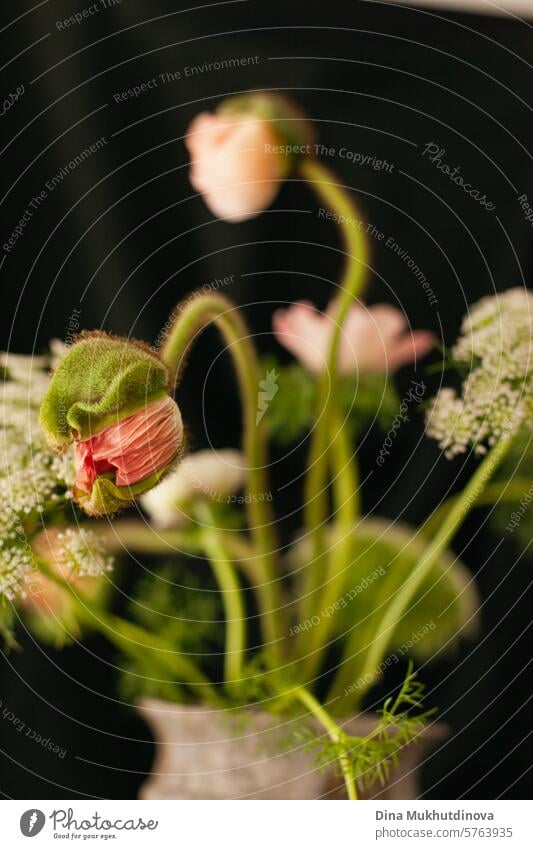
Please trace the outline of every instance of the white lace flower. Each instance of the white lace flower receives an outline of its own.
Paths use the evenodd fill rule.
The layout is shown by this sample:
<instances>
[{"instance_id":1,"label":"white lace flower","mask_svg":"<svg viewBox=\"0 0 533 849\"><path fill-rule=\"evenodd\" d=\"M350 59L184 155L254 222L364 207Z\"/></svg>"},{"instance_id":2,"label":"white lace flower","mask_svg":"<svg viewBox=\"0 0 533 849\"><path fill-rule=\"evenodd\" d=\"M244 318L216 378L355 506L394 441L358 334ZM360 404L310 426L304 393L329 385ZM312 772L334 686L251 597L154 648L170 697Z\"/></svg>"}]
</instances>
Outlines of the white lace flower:
<instances>
[{"instance_id":1,"label":"white lace flower","mask_svg":"<svg viewBox=\"0 0 533 849\"><path fill-rule=\"evenodd\" d=\"M36 556L35 568L25 574L25 584L17 599L22 608L29 617L28 622L40 639L52 639L57 646L63 644L70 634L79 633L78 600L97 601L103 597L109 584L101 578L112 569L112 559L106 552L93 531L82 528L69 528L62 530L52 527L37 534L31 544Z\"/></svg>"},{"instance_id":2,"label":"white lace flower","mask_svg":"<svg viewBox=\"0 0 533 849\"><path fill-rule=\"evenodd\" d=\"M55 548L56 557L81 578L88 577L100 577L113 570L113 558L107 554L105 547L99 540L94 531L84 528L66 528L58 533Z\"/></svg>"},{"instance_id":3,"label":"white lace flower","mask_svg":"<svg viewBox=\"0 0 533 849\"><path fill-rule=\"evenodd\" d=\"M472 370L463 382L461 397L449 388L441 390L428 413L428 435L436 439L449 458L464 452L472 445L477 454L483 454L504 435L524 425L531 427L533 423L533 293L519 288L514 288L502 294L486 297L473 306L463 320L460 338L452 350L454 360Z\"/></svg>"},{"instance_id":4,"label":"white lace flower","mask_svg":"<svg viewBox=\"0 0 533 849\"><path fill-rule=\"evenodd\" d=\"M45 358L0 353L0 366L3 378L0 391L0 595L12 599L23 590L27 574L34 569L33 555L27 536L27 524L36 521L47 508L63 497L67 489L70 470L68 458L54 455L46 445L38 423L39 406L49 383Z\"/></svg>"}]
</instances>

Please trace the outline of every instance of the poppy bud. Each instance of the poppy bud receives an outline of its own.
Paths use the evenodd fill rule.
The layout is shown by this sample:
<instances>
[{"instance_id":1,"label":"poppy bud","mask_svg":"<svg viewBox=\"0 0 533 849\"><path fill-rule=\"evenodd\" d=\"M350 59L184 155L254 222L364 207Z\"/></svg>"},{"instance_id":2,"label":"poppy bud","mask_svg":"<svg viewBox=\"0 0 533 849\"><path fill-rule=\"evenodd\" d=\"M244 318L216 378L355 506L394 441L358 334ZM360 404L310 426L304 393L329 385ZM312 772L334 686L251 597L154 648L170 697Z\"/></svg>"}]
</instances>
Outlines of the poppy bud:
<instances>
[{"instance_id":1,"label":"poppy bud","mask_svg":"<svg viewBox=\"0 0 533 849\"><path fill-rule=\"evenodd\" d=\"M40 423L49 445L56 451L63 452L74 442L76 477L73 489L75 499L89 515L102 515L111 513L127 505L138 494L149 490L172 465L179 453L182 444L183 428L179 409L168 393L168 370L156 353L142 343L97 332L83 333L58 364L40 408Z\"/></svg>"},{"instance_id":2,"label":"poppy bud","mask_svg":"<svg viewBox=\"0 0 533 849\"><path fill-rule=\"evenodd\" d=\"M190 125L185 142L191 156L191 182L194 188L202 194L213 214L228 221L241 221L257 215L272 203L283 181L292 171L297 159L314 153L312 127L302 114L287 98L267 92L252 92L224 100L214 113L204 112L197 116Z\"/></svg>"}]
</instances>

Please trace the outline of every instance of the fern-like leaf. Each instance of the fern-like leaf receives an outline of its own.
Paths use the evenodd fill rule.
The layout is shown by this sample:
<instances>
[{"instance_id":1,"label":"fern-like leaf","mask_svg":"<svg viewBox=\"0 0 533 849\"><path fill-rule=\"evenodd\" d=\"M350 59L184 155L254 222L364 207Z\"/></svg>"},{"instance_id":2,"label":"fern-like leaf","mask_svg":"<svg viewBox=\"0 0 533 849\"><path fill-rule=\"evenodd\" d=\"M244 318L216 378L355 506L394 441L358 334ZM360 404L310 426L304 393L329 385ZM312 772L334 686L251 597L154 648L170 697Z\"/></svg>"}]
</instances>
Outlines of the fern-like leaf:
<instances>
[{"instance_id":1,"label":"fern-like leaf","mask_svg":"<svg viewBox=\"0 0 533 849\"><path fill-rule=\"evenodd\" d=\"M322 768L330 767L334 764L339 772L342 757L350 762L354 776L360 789L367 790L378 784L384 787L390 776L391 769L398 765L402 750L417 741L435 710L424 710L423 702L424 694L424 685L418 680L411 663L405 679L397 696L388 698L378 712L377 725L368 735L357 736L342 732L338 740L333 741L325 735L317 736L316 730L308 726L301 733L301 737L308 748L318 750L316 764ZM414 715L410 712L414 709L421 712Z\"/></svg>"}]
</instances>

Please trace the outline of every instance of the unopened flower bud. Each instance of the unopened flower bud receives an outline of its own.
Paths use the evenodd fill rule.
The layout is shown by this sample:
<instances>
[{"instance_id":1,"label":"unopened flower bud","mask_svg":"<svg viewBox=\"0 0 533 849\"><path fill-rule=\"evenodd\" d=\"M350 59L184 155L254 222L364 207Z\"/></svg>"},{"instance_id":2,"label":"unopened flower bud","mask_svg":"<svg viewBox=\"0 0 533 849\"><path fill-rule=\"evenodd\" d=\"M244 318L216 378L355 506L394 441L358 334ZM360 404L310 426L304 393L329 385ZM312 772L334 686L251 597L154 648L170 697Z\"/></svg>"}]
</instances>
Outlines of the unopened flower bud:
<instances>
[{"instance_id":1,"label":"unopened flower bud","mask_svg":"<svg viewBox=\"0 0 533 849\"><path fill-rule=\"evenodd\" d=\"M74 442L76 473L74 497L87 514L102 515L111 513L127 505L137 495L151 488L172 465L179 453L182 444L183 428L179 409L168 393L168 370L156 353L142 343L97 332L82 334L57 366L40 409L40 423L50 447L62 453Z\"/></svg>"},{"instance_id":2,"label":"unopened flower bud","mask_svg":"<svg viewBox=\"0 0 533 849\"><path fill-rule=\"evenodd\" d=\"M283 181L289 175L299 157L311 154L314 137L311 125L293 104L284 97L266 92L255 92L226 99L222 102L215 113L204 112L197 116L190 125L185 141L191 157L191 182L194 188L203 194L206 203L215 216L237 222L257 215L272 203Z\"/></svg>"}]
</instances>

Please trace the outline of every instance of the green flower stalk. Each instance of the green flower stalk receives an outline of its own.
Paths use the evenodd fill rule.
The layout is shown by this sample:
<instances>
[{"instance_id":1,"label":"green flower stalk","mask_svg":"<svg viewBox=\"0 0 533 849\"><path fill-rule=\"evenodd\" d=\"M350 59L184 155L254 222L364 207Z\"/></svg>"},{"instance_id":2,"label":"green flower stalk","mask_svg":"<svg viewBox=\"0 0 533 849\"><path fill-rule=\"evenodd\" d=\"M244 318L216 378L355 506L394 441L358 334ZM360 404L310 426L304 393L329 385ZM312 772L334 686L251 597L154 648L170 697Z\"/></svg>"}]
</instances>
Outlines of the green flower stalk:
<instances>
[{"instance_id":1,"label":"green flower stalk","mask_svg":"<svg viewBox=\"0 0 533 849\"><path fill-rule=\"evenodd\" d=\"M328 443L331 431L331 418L337 402L337 361L343 326L353 302L362 292L366 278L369 261L369 249L365 233L349 223L360 218L358 210L351 196L324 166L312 159L307 159L300 165L300 173L312 185L319 197L336 215L341 224L346 257L345 268L341 283L334 316L335 325L331 337L327 359L327 366L319 378L317 404L317 420L312 435L308 469L305 482L305 524L313 544L313 564L308 568L305 595L302 605L302 617L307 617L317 603L317 592L325 560L325 530L328 511L327 477L328 471Z\"/></svg>"},{"instance_id":2,"label":"green flower stalk","mask_svg":"<svg viewBox=\"0 0 533 849\"><path fill-rule=\"evenodd\" d=\"M180 652L157 635L148 632L137 624L129 622L113 614L77 590L71 578L68 579L45 559L36 556L36 561L42 573L42 579L69 597L76 624L100 633L126 656L132 658L149 657L156 673L173 676L174 682L185 686L195 695L201 694L202 698L214 704L219 701L218 694L213 684L187 655Z\"/></svg>"},{"instance_id":3,"label":"green flower stalk","mask_svg":"<svg viewBox=\"0 0 533 849\"><path fill-rule=\"evenodd\" d=\"M377 676L380 663L395 632L423 582L453 538L471 509L482 499L489 483L522 427L530 428L533 421L533 367L531 359L531 320L533 293L515 288L495 296L486 297L471 307L463 322L459 338L452 351L455 363L463 364L470 369L463 383L461 396L447 388L440 389L427 413L427 434L438 440L447 457L451 458L470 450L484 459L464 489L444 510L438 509L421 530L421 535L428 537L428 544L411 573L388 601L373 630L360 675L361 680L370 682ZM332 697L341 696L350 681L354 658L360 649L356 631L347 642L342 665L335 679L331 692Z\"/></svg>"},{"instance_id":4,"label":"green flower stalk","mask_svg":"<svg viewBox=\"0 0 533 849\"><path fill-rule=\"evenodd\" d=\"M264 635L272 656L279 656L280 642L288 629L284 626L280 593L280 580L276 554L277 548L274 519L270 504L264 497L269 492L266 475L267 457L265 423L256 421L257 399L260 377L257 355L250 338L250 333L239 312L226 297L216 294L205 294L189 300L178 312L175 320L167 335L162 351L162 358L176 380L180 378L189 350L201 331L210 325L216 326L222 335L234 362L239 385L243 412L243 434L242 449L247 461L247 483L249 497L246 501L249 528L254 546L253 562L247 568L255 573L254 587L257 594Z\"/></svg>"},{"instance_id":5,"label":"green flower stalk","mask_svg":"<svg viewBox=\"0 0 533 849\"><path fill-rule=\"evenodd\" d=\"M508 433L491 450L480 465L464 490L454 503L446 518L431 541L427 546L413 570L389 601L377 623L370 643L365 652L364 659L358 678L361 683L358 693L360 702L368 688L379 676L380 663L385 656L395 630L404 616L408 615L409 607L422 583L431 571L441 554L448 546L508 451L512 438ZM353 678L353 661L360 648L356 636L356 641L348 639L342 663L333 683L330 693L332 699L342 697Z\"/></svg>"}]
</instances>

